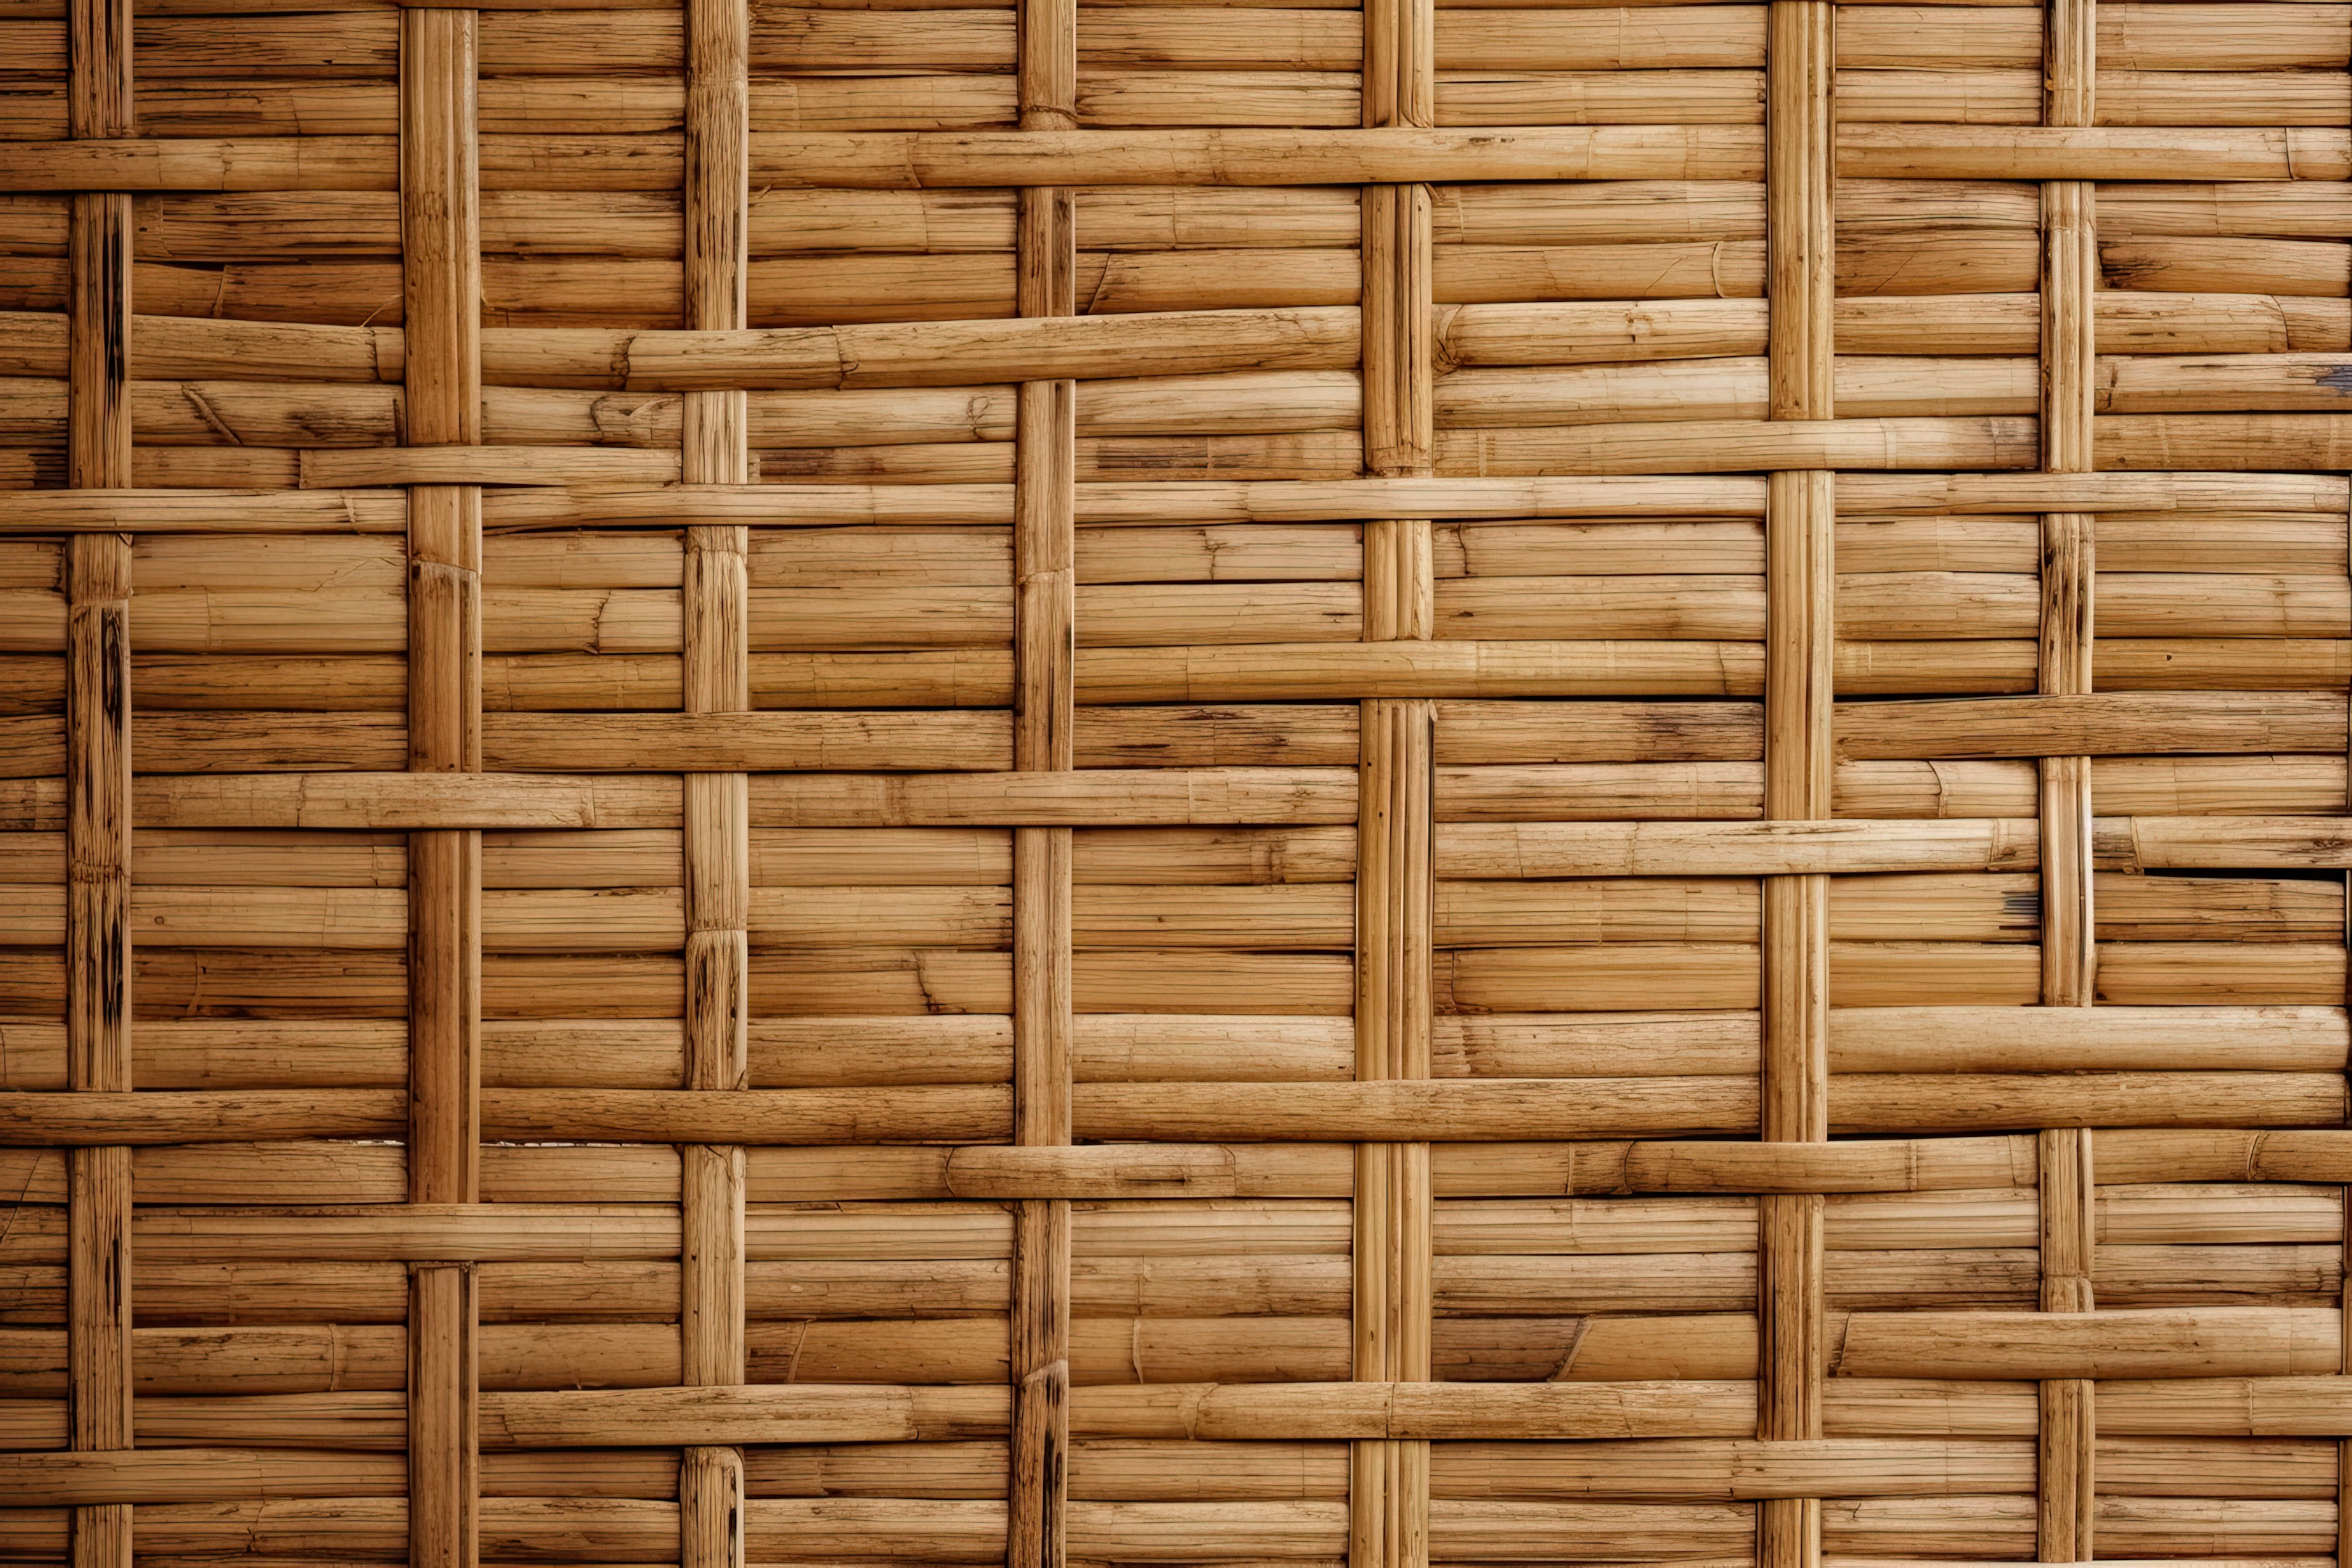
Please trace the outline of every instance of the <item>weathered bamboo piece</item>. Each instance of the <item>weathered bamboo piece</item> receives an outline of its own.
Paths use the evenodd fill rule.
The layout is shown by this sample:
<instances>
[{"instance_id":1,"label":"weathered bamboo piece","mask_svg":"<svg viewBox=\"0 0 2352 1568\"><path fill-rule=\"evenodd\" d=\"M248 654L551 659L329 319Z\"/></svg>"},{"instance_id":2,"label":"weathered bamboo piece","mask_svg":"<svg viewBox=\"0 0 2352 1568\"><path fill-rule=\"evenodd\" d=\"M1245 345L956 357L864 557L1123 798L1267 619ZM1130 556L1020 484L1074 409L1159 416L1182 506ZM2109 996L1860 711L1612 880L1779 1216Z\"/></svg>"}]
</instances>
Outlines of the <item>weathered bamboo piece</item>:
<instances>
[{"instance_id":1,"label":"weathered bamboo piece","mask_svg":"<svg viewBox=\"0 0 2352 1568\"><path fill-rule=\"evenodd\" d=\"M1019 769L1055 774L1074 768L1074 649L1077 635L1075 552L1076 380L1028 379L1017 387L1013 460L1013 763ZM1072 1215L1067 1199L1024 1198L1015 1205L1008 1372L1014 1392L1009 1458L1007 1562L1015 1568L1061 1568L1067 1554ZM1012 841L1013 1139L1020 1147L1061 1148L1072 1143L1072 829L1058 826L1015 827ZM1064 133L1076 125L1078 32L1076 9L1070 0L1024 0L1018 11L1018 123L1024 133ZM1020 190L1016 236L1016 310L1023 320L1076 314L1074 193L1059 184L1031 184Z\"/></svg>"},{"instance_id":2,"label":"weathered bamboo piece","mask_svg":"<svg viewBox=\"0 0 2352 1568\"><path fill-rule=\"evenodd\" d=\"M417 10L400 16L401 206L409 438L419 443L467 445L480 440L476 16L464 10ZM473 1203L478 1189L479 833L462 829L420 831L410 837L410 1201L422 1204ZM467 1262L418 1261L409 1270L409 1558L435 1568L467 1568L478 1560L476 1278ZM480 769L480 490L462 485L420 485L409 492L409 765L413 771L463 773Z\"/></svg>"},{"instance_id":3,"label":"weathered bamboo piece","mask_svg":"<svg viewBox=\"0 0 2352 1568\"><path fill-rule=\"evenodd\" d=\"M683 204L687 327L693 331L731 331L746 327L750 14L737 0L700 0L686 15L687 167ZM721 1094L747 1084L749 816L747 778L737 773L690 773L681 781L685 966L684 1086ZM680 1382L698 1388L745 1382L744 1151L728 1143L681 1147ZM747 528L719 522L688 528L681 587L681 709L688 713L730 713L749 710ZM678 1478L681 1568L740 1568L747 1557L742 1452L696 1436L682 1449ZM687 484L741 485L749 479L746 393L719 388L683 395L680 478Z\"/></svg>"},{"instance_id":4,"label":"weathered bamboo piece","mask_svg":"<svg viewBox=\"0 0 2352 1568\"><path fill-rule=\"evenodd\" d=\"M1369 516L1471 518L1761 516L1765 488L1759 479L1732 476L1611 475L1571 478L1390 479L1129 485L1102 482L1079 488L1079 521L1094 525L1360 520ZM621 527L757 519L774 524L968 523L1011 519L1011 485L700 488L694 495L624 484L540 485L530 477L532 451L501 448L498 482L522 486L486 496L487 515L498 524ZM2347 483L2325 473L2100 473L2075 475L1852 473L1841 488L1841 508L1857 516L2018 512L2050 510L2212 512L2341 510ZM11 534L118 529L135 518L143 531L397 531L403 524L381 492L19 492L4 524Z\"/></svg>"},{"instance_id":5,"label":"weathered bamboo piece","mask_svg":"<svg viewBox=\"0 0 2352 1568\"><path fill-rule=\"evenodd\" d=\"M1768 329L1769 412L1774 420L1819 421L1833 417L1834 282L1831 134L1836 49L1835 9L1816 0L1773 0L1767 26L1767 198L1771 302ZM1834 635L1834 475L1825 472L1774 471L1767 508L1764 813L1769 819L1827 817L1831 813L1831 647ZM1761 1132L1766 1141L1823 1142L1828 1129L1829 879L1811 875L1768 877L1762 888ZM1823 1210L1820 1196L1797 1193L1759 1198L1759 1439L1805 1441L1822 1436ZM1811 1568L1822 1556L1822 1505L1816 1498L1767 1498L1756 1509L1756 1553L1759 1568Z\"/></svg>"},{"instance_id":6,"label":"weathered bamboo piece","mask_svg":"<svg viewBox=\"0 0 2352 1568\"><path fill-rule=\"evenodd\" d=\"M2094 468L2092 406L2097 349L2092 298L2098 280L2096 184L2053 179L2042 185L2043 230L2042 382L2042 468L2077 473ZM2042 833L2042 1002L2047 1006L2088 1007L2096 994L2089 757L2044 755L2039 762ZM2095 1385L2078 1379L2042 1383L2037 1537L2042 1562L2074 1562L2091 1557L2097 1513ZM2095 518L2078 512L2044 513L2038 690L2046 695L2077 695L2093 690ZM2059 1128L2041 1134L2042 1213L2041 1306L2046 1311L2084 1312L2094 1307L2093 1135L2081 1128ZM2096 33L2095 0L2069 0L2047 13L2043 123L2074 128L2095 124Z\"/></svg>"},{"instance_id":7,"label":"weathered bamboo piece","mask_svg":"<svg viewBox=\"0 0 2352 1568\"><path fill-rule=\"evenodd\" d=\"M2336 1498L2337 1509L2336 1551L2339 1560L2352 1549L2352 1437L2337 1442ZM2352 1189L2346 1189L2347 1226L2340 1244L2347 1249L2341 1256L2352 1258ZM2339 1310L2346 1314L2344 1321L2352 1322L2352 1279L2346 1279L2339 1292ZM2347 1337L2340 1349L2339 1373L2352 1372L2352 1337ZM2346 536L2347 572L2352 572L2352 510L2347 510ZM2348 904L2345 932L2347 947L2352 947L2352 904ZM2352 872L2347 872L2345 885L2348 900L2352 898ZM2352 779L2352 754L2347 754L2347 779ZM2352 969L2347 969L2347 984L2352 985ZM2352 991L2347 991L2347 1004L2352 1004Z\"/></svg>"},{"instance_id":8,"label":"weathered bamboo piece","mask_svg":"<svg viewBox=\"0 0 2352 1568\"><path fill-rule=\"evenodd\" d=\"M132 1088L130 908L131 726L128 656L132 542L122 534L78 535L67 549L65 853L71 884L65 921L67 1068L70 1090L121 1092ZM132 1152L118 1145L72 1149L67 1198L67 1438L75 1452L112 1453L132 1448L131 1245ZM131 479L130 195L113 192L77 192L69 201L68 483L78 489L121 487ZM77 138L119 137L133 128L131 5L108 0L79 0L69 11L68 133ZM128 1568L133 1554L133 1507L111 1499L72 1506L69 1551L74 1568Z\"/></svg>"},{"instance_id":9,"label":"weathered bamboo piece","mask_svg":"<svg viewBox=\"0 0 2352 1568\"><path fill-rule=\"evenodd\" d=\"M1434 714L1427 700L1373 699L1361 706L1363 744L1357 829L1355 1076L1365 1082L1429 1077L1433 882L1430 776ZM1424 184L1370 184L1363 188L1363 472L1380 478L1418 478L1432 474L1433 360L1430 300L1433 284L1431 193ZM1354 1194L1353 1377L1412 1383L1431 1376L1431 1160L1425 1142L1360 1144ZM1378 1439L1351 1446L1348 1556L1356 1568L1416 1568L1430 1557L1430 1450L1425 1443ZM1433 8L1416 0L1394 0L1366 11L1362 124L1405 129L1435 123ZM1364 526L1361 630L1367 641L1432 637L1435 623L1431 521L1385 518Z\"/></svg>"}]
</instances>

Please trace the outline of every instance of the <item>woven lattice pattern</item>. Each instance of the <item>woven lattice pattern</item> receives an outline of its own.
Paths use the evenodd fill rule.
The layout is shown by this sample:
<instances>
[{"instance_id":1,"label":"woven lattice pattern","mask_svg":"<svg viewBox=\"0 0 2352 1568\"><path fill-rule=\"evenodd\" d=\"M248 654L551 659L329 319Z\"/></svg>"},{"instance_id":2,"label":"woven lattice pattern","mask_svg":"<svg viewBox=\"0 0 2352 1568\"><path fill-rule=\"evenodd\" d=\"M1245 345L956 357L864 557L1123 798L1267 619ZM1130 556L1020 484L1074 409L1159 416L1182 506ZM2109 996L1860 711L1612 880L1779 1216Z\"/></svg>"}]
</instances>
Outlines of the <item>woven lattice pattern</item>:
<instances>
[{"instance_id":1,"label":"woven lattice pattern","mask_svg":"<svg viewBox=\"0 0 2352 1568\"><path fill-rule=\"evenodd\" d=\"M2347 691L2352 674L2352 5L2300 0L1692 4L568 0L475 10L299 0L0 0L0 1562L55 1568L559 1567L1391 1568L1655 1563L1751 1568L1983 1561L2336 1563L2346 1530Z\"/></svg>"}]
</instances>

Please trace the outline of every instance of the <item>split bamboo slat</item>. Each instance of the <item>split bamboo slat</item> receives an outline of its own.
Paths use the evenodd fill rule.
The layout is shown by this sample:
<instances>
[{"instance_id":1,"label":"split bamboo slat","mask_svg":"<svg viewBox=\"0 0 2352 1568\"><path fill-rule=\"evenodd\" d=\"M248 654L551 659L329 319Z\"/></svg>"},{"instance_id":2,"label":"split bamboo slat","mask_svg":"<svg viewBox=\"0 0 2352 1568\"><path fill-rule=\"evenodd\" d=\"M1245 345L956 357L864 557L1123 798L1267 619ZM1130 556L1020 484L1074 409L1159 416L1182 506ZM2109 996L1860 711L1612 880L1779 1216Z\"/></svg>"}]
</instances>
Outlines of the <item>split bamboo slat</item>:
<instances>
[{"instance_id":1,"label":"split bamboo slat","mask_svg":"<svg viewBox=\"0 0 2352 1568\"><path fill-rule=\"evenodd\" d=\"M421 8L398 13L397 58L403 320L413 351L405 358L406 438L418 444L471 446L481 443L477 101L478 13ZM482 836L478 828L436 826L407 836L408 1202L422 1205L468 1205L479 1198ZM465 1568L478 1560L479 1489L476 1405L479 1359L478 1280L471 1259L409 1261L407 1415L407 1556L419 1568ZM466 484L419 484L409 489L406 573L407 764L413 772L467 773L482 767L481 489Z\"/></svg>"},{"instance_id":2,"label":"split bamboo slat","mask_svg":"<svg viewBox=\"0 0 2352 1568\"><path fill-rule=\"evenodd\" d=\"M747 324L750 26L747 8L732 0L691 0L685 7L685 165L680 188L683 319L689 331L740 331ZM698 772L682 776L677 872L683 886L682 1081L688 1090L726 1094L748 1084L750 847L748 775L740 772ZM745 1152L735 1143L698 1142L679 1145L678 1384L697 1388L741 1386L746 1377ZM686 714L740 714L750 710L748 527L716 521L685 529L677 592L678 705ZM741 1568L747 1554L744 1462L740 1447L688 1433L677 1468L677 1557L682 1568ZM688 486L740 486L750 479L747 392L707 387L679 397L680 482Z\"/></svg>"},{"instance_id":3,"label":"split bamboo slat","mask_svg":"<svg viewBox=\"0 0 2352 1568\"><path fill-rule=\"evenodd\" d=\"M1075 510L1076 380L1068 376L1024 380L1013 396L1013 507L1011 545L1013 768L1047 776L1074 772L1076 585ZM1007 1568L1057 1568L1068 1559L1074 1295L1072 1205L1068 1197L1041 1191L1013 1202L1006 1375L1014 1386L1003 1553ZM1037 823L1010 832L1013 1142L1022 1148L1069 1150L1074 1135L1074 828ZM1075 0L1017 0L1016 36L1017 124L1023 132L1062 133L1077 124L1078 14ZM1040 181L1017 192L1014 306L1021 320L1053 320L1078 315L1074 191Z\"/></svg>"},{"instance_id":4,"label":"split bamboo slat","mask_svg":"<svg viewBox=\"0 0 2352 1568\"><path fill-rule=\"evenodd\" d=\"M2313 1567L2352 1560L2352 8L2328 0L1805 0L1608 5L1570 0L0 0L0 1567L848 1568L1375 1568L2146 1562Z\"/></svg>"}]
</instances>

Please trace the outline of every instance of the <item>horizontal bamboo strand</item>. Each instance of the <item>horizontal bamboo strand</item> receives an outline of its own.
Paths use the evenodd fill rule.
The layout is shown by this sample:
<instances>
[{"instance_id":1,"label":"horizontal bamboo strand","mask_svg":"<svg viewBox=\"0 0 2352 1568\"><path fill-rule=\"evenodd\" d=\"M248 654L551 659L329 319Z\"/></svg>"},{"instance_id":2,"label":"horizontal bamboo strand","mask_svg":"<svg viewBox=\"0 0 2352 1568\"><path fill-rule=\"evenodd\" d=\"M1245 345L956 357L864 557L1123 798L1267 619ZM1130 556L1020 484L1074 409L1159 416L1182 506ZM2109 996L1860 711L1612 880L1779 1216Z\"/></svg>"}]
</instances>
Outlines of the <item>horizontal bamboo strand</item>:
<instances>
[{"instance_id":1,"label":"horizontal bamboo strand","mask_svg":"<svg viewBox=\"0 0 2352 1568\"><path fill-rule=\"evenodd\" d=\"M1765 487L1759 479L1734 476L1605 475L1572 478L1478 478L1080 485L1076 498L1080 524L1356 521L1369 516L1465 518L1761 517ZM700 487L692 493L639 484L518 484L517 449L499 450L499 489L485 497L488 521L505 526L673 527L680 521L761 521L770 525L1010 522L1013 489L1008 484ZM1838 493L1843 512L1874 516L2046 510L2341 511L2348 490L2342 477L2324 473L2112 472L2090 473L1845 474ZM17 492L0 532L119 531L134 524L143 531L400 531L404 525L395 492L324 489L278 491L193 489Z\"/></svg>"},{"instance_id":2,"label":"horizontal bamboo strand","mask_svg":"<svg viewBox=\"0 0 2352 1568\"><path fill-rule=\"evenodd\" d=\"M1009 132L755 132L751 140L752 177L779 184L875 189L967 188L1030 184L1045 166L1076 184L1239 185L1567 179L1753 179L1762 162L1762 138L1748 127L1609 126L1491 131L1081 131L1020 137ZM2163 127L2049 127L1846 124L1838 133L1837 173L1853 178L2342 180L2352 156L2343 130ZM121 138L33 143L15 159L1 189L31 192L91 187L152 191L265 191L305 188L387 189L394 173L390 138L362 135L310 137Z\"/></svg>"}]
</instances>

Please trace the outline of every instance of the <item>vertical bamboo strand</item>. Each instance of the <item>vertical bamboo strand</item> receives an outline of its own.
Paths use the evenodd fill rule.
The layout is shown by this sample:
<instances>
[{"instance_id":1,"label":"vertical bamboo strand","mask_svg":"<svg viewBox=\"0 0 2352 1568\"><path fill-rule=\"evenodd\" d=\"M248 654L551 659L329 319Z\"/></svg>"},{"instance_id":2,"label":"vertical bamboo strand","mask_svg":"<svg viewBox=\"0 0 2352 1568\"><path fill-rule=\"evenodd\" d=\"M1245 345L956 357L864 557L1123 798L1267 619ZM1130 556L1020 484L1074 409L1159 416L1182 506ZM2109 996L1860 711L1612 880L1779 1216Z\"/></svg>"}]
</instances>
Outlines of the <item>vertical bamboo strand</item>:
<instances>
[{"instance_id":1,"label":"vertical bamboo strand","mask_svg":"<svg viewBox=\"0 0 2352 1568\"><path fill-rule=\"evenodd\" d=\"M1834 276L1832 163L1835 8L1828 0L1772 0L1768 25L1767 59L1768 346L1771 418L1822 419L1832 417Z\"/></svg>"},{"instance_id":2,"label":"vertical bamboo strand","mask_svg":"<svg viewBox=\"0 0 2352 1568\"><path fill-rule=\"evenodd\" d=\"M697 1554L681 1562L742 1563L746 1561L743 1462L740 1448L694 1446L684 1450L679 1477L681 1547Z\"/></svg>"},{"instance_id":3,"label":"vertical bamboo strand","mask_svg":"<svg viewBox=\"0 0 2352 1568\"><path fill-rule=\"evenodd\" d=\"M1429 186L1418 184L1365 186L1363 196L1363 380L1365 395L1365 469L1379 477L1416 477L1430 474L1433 439L1433 374L1432 206ZM1364 636L1367 640L1427 639L1434 636L1433 531L1428 519L1381 519L1364 525Z\"/></svg>"},{"instance_id":4,"label":"vertical bamboo strand","mask_svg":"<svg viewBox=\"0 0 2352 1568\"><path fill-rule=\"evenodd\" d=\"M2042 348L2042 352L2043 468L2053 473L2091 471L2095 348L2093 289L2096 287L2095 184L2061 180L2043 184ZM2095 952L2088 758L2047 756L2040 763L2042 1002L2048 1006L2087 1006L2094 1001ZM2087 1561L2094 1552L2095 1415L2092 1382L2053 1379L2040 1385L2039 1556L2044 1562ZM2067 512L2044 516L2038 689L2045 694L2081 694L2092 691L2095 519ZM2042 1310L2085 1312L2092 1309L2093 1175L2091 1134L2084 1129L2056 1129L2041 1133ZM2087 126L2095 123L2095 23L2093 0L2053 0L2046 11L2044 121L2052 126Z\"/></svg>"},{"instance_id":5,"label":"vertical bamboo strand","mask_svg":"<svg viewBox=\"0 0 2352 1568\"><path fill-rule=\"evenodd\" d=\"M2339 1241L2339 1374L2352 1374L2352 1186L2339 1189L2346 1216ZM2352 1437L2339 1440L2338 1460L2336 1556L2340 1563L2352 1562ZM2340 881L2346 897L2342 934L2347 950L2352 950L2352 872L2347 872ZM2352 507L2347 510L2347 574L2352 574ZM2347 810L2352 812L2352 749L2348 749ZM2352 964L2348 964L2346 1005L2352 1008ZM2347 691L2347 720L2352 720L2352 691Z\"/></svg>"},{"instance_id":6,"label":"vertical bamboo strand","mask_svg":"<svg viewBox=\"0 0 2352 1568\"><path fill-rule=\"evenodd\" d=\"M2095 1500L2092 1464L2095 1442L2095 1384L2087 1379L2046 1380L2040 1385L2039 1500L2039 1560L2047 1563L2089 1562ZM2040 1305L2044 1311L2091 1311L2095 1203L2092 1137L2083 1129L2045 1130L2039 1134L2042 1272Z\"/></svg>"},{"instance_id":7,"label":"vertical bamboo strand","mask_svg":"<svg viewBox=\"0 0 2352 1568\"><path fill-rule=\"evenodd\" d=\"M409 9L400 16L400 153L408 440L417 444L477 444L481 440L475 13L464 10ZM410 1199L417 1203L467 1204L478 1198L479 833L445 830L410 835ZM463 772L480 769L480 510L478 488L419 485L409 492L409 765L416 771ZM471 1264L420 1262L411 1266L409 1394L410 1561L417 1568L470 1568L477 1560L476 1288Z\"/></svg>"},{"instance_id":8,"label":"vertical bamboo strand","mask_svg":"<svg viewBox=\"0 0 2352 1568\"><path fill-rule=\"evenodd\" d=\"M1832 153L1835 7L1822 0L1773 0L1767 25L1769 353L1771 417L1785 420L1832 418L1834 281ZM1834 475L1825 471L1780 471L1768 478L1765 816L1779 819L1826 818L1831 811L1834 559ZM1828 878L1782 875L1764 879L1762 939L1763 1037L1761 1137L1772 1141L1822 1142L1827 1138ZM1824 1203L1819 1194L1769 1194L1759 1199L1759 1438L1813 1439L1822 1436ZM1766 1500L1758 1506L1759 1568L1807 1568L1821 1562L1821 1502L1811 1498Z\"/></svg>"},{"instance_id":9,"label":"vertical bamboo strand","mask_svg":"<svg viewBox=\"0 0 2352 1568\"><path fill-rule=\"evenodd\" d=\"M1428 1078L1431 1069L1433 918L1433 702L1410 700L1368 700L1361 704L1357 886L1356 1077L1367 1080ZM1434 378L1432 193L1425 184L1380 184L1362 189L1364 471L1379 477L1419 477L1433 471ZM1360 1144L1354 1200L1354 1377L1366 1380L1423 1381L1429 1379L1433 1290L1431 1164L1427 1142ZM1349 1558L1355 1568L1415 1568L1428 1562L1430 1447L1421 1440L1360 1440L1351 1446ZM1429 0L1371 0L1366 6L1361 122L1372 129L1433 123L1433 7ZM1429 639L1434 636L1433 539L1428 519L1373 520L1363 528L1363 637L1374 641Z\"/></svg>"},{"instance_id":10,"label":"vertical bamboo strand","mask_svg":"<svg viewBox=\"0 0 2352 1568\"><path fill-rule=\"evenodd\" d=\"M1075 383L1066 379L1024 383L1016 402L1013 554L1016 586L1014 767L1027 772L1073 769L1075 626ZM1015 1203L1009 1351L1014 1400L1006 1560L1012 1568L1062 1568L1066 1545L1071 1220L1067 1200L1025 1199ZM1014 1141L1022 1145L1066 1146L1072 1137L1072 833L1066 828L1022 827L1013 833ZM1076 128L1077 16L1075 0L1020 0L1018 68L1019 126L1026 132ZM1016 306L1024 318L1076 313L1073 193L1062 187L1029 187L1019 192Z\"/></svg>"},{"instance_id":11,"label":"vertical bamboo strand","mask_svg":"<svg viewBox=\"0 0 2352 1568\"><path fill-rule=\"evenodd\" d=\"M68 1087L78 1090L121 1091L131 1089L130 922L131 734L128 645L132 552L127 534L76 535L67 550L67 1035ZM68 1442L76 1451L106 1451L132 1447L131 1226L133 1197L130 1148L80 1147L69 1152L67 1218ZM68 202L68 484L76 488L125 488L132 483L132 427L129 400L131 199L128 193L79 192ZM73 0L69 9L68 133L78 139L134 135L131 97L132 34L131 0ZM131 1506L101 1503L72 1510L72 1568L131 1568L133 1552Z\"/></svg>"},{"instance_id":12,"label":"vertical bamboo strand","mask_svg":"<svg viewBox=\"0 0 2352 1568\"><path fill-rule=\"evenodd\" d=\"M1362 190L1362 310L1366 473L1381 477L1417 477L1430 473L1433 441L1434 361L1431 192L1424 184L1373 184ZM1372 0L1366 11L1362 124L1370 129L1433 124L1433 6L1429 0ZM1434 635L1432 527L1427 520L1381 520L1366 524L1364 552L1364 635L1367 640L1427 639Z\"/></svg>"},{"instance_id":13,"label":"vertical bamboo strand","mask_svg":"<svg viewBox=\"0 0 2352 1568\"><path fill-rule=\"evenodd\" d=\"M748 324L749 13L745 0L689 0L688 18L684 271L687 327L699 331L738 330ZM687 774L683 782L682 873L686 895L686 1087L725 1093L748 1087L749 779L735 773ZM745 1154L739 1146L691 1145L681 1148L681 1381L689 1385L739 1385L746 1376L745 1279ZM688 527L682 597L682 710L694 714L749 711L748 529L738 524ZM693 1446L680 1456L680 1568L742 1568L745 1559L742 1457L734 1447ZM709 390L683 395L681 477L686 484L745 484L750 479L746 394L740 390Z\"/></svg>"},{"instance_id":14,"label":"vertical bamboo strand","mask_svg":"<svg viewBox=\"0 0 2352 1568\"><path fill-rule=\"evenodd\" d=\"M1433 907L1433 703L1417 700L1373 700L1361 704L1357 921L1356 1076L1364 1080L1428 1078L1431 1070ZM1354 1375L1360 1380L1426 1381L1430 1375L1431 1321L1433 1302L1429 1144L1365 1143L1357 1148L1354 1214ZM1352 1444L1350 1559L1360 1568L1412 1568L1428 1561L1429 1445L1424 1441L1373 1439Z\"/></svg>"},{"instance_id":15,"label":"vertical bamboo strand","mask_svg":"<svg viewBox=\"0 0 2352 1568\"><path fill-rule=\"evenodd\" d=\"M75 1089L120 1091L131 1089L130 1024L131 698L128 662L131 546L127 534L76 535L68 548L67 719L67 1033L69 1086ZM71 1447L79 1451L131 1447L131 1150L123 1147L75 1148L68 1156L67 1343ZM131 426L128 397L131 196L78 192L69 201L68 483L77 488L126 488L131 481ZM131 134L131 19L128 0L75 0L70 23L69 131L78 138ZM73 1510L73 1568L128 1568L132 1560L131 1507L110 1503Z\"/></svg>"}]
</instances>

